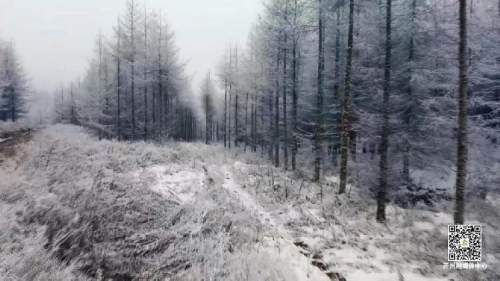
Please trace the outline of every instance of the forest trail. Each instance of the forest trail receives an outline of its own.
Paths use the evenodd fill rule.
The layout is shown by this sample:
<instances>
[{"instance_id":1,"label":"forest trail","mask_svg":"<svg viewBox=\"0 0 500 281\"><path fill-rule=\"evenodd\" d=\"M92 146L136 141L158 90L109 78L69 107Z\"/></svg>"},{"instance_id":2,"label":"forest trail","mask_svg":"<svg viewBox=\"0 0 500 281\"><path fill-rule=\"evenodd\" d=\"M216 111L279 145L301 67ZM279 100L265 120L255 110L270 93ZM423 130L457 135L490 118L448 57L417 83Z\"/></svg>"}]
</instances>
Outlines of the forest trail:
<instances>
[{"instance_id":1,"label":"forest trail","mask_svg":"<svg viewBox=\"0 0 500 281\"><path fill-rule=\"evenodd\" d=\"M266 209L256 198L243 188L241 184L236 182L235 177L232 171L232 167L237 166L244 166L245 164L235 161L232 166L226 165L221 169L224 174L224 182L222 186L229 194L229 195L261 223L269 234L268 238L272 240L276 247L281 248L288 248L288 251L294 251L296 256L302 256L300 259L306 264L301 265L313 271L324 279L326 276L328 280L339 281L344 281L346 280L340 273L332 272L320 253L312 253L308 245L299 238L307 234L300 231L287 228L279 216L274 215L272 211ZM321 279L312 279L316 281Z\"/></svg>"},{"instance_id":2,"label":"forest trail","mask_svg":"<svg viewBox=\"0 0 500 281\"><path fill-rule=\"evenodd\" d=\"M231 196L240 203L243 207L245 209L263 224L270 228L273 228L280 236L284 236L288 237L288 236L284 228L276 222L275 218L272 217L271 213L266 210L261 204L257 202L254 197L244 190L242 189L241 185L235 182L234 176L227 165L223 167L224 175L225 175L224 180L222 187L229 192L230 196Z\"/></svg>"},{"instance_id":3,"label":"forest trail","mask_svg":"<svg viewBox=\"0 0 500 281\"><path fill-rule=\"evenodd\" d=\"M240 162L231 160L227 163L221 164L221 160L215 157L198 160L190 159L189 165L163 164L145 167L132 174L132 177L148 184L149 189L165 199L185 207L195 206L198 212L210 212L204 210L207 206L214 205L224 208L226 213L229 217L229 223L223 220L218 221L228 229L238 221L237 216L245 216L247 221L251 221L257 228L255 236L259 242L250 250L261 254L265 253L275 260L281 260L282 264L278 266L286 269L274 269L282 276L286 276L286 280L342 281L346 279L337 278L338 274L329 272L325 263L302 247L302 243L296 242L290 231L272 211L263 206L237 178L233 170L237 167L246 165ZM208 197L215 202L206 202Z\"/></svg>"},{"instance_id":4,"label":"forest trail","mask_svg":"<svg viewBox=\"0 0 500 281\"><path fill-rule=\"evenodd\" d=\"M252 181L252 176L261 168L254 164L249 164L231 158L230 163L217 167L225 177L222 186L232 200L236 202L263 225L265 238L274 243L270 247L285 248L301 256L302 266L312 267L330 280L340 281L363 280L385 281L390 280L413 280L444 281L449 279L426 273L420 275L404 264L413 262L406 257L411 250L395 249L392 241L404 239L409 233L396 226L382 226L361 217L360 211L365 212L370 205L356 203L346 197L336 197L336 202L321 204L308 202L317 195L312 184L306 182L305 202L300 203L300 186L298 190L298 198L294 198L298 185L289 187L291 196L286 200L279 194L281 189L286 188L288 178L283 174L275 174L271 176L276 182L276 187L269 187L267 195L257 190L259 185ZM429 212L430 226L415 224L414 233L419 229L425 233L424 237L415 240L416 243L429 243L427 236L435 232L436 223L442 224L448 217L434 216ZM325 185L323 192L334 193L333 186ZM335 211L323 209L325 206L333 207ZM268 182L269 174L263 177L263 181ZM404 224L405 218L400 219ZM421 261L425 264L429 261Z\"/></svg>"}]
</instances>

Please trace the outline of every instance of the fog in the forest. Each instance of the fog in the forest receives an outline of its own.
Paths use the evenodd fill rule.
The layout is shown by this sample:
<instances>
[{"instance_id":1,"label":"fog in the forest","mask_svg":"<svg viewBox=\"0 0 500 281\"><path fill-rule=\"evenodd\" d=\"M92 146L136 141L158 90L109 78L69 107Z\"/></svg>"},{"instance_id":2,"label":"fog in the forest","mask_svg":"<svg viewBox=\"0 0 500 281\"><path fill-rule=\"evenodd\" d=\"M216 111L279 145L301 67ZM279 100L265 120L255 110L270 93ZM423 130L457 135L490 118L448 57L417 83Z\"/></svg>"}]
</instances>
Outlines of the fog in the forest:
<instances>
[{"instance_id":1,"label":"fog in the forest","mask_svg":"<svg viewBox=\"0 0 500 281\"><path fill-rule=\"evenodd\" d=\"M95 45L95 40L100 30L106 36L110 36L112 27L116 22L116 18L123 13L126 0L92 0L78 1L56 0L0 0L0 38L14 41L20 57L34 89L50 92L68 81L72 81L84 74ZM211 1L197 0L148 0L137 2L145 3L148 9L163 12L176 35L176 42L182 51L182 59L188 61L187 72L194 80L194 89L198 90L197 83L208 69L213 68L229 43L244 45L251 25L261 7L261 0L215 0Z\"/></svg>"}]
</instances>

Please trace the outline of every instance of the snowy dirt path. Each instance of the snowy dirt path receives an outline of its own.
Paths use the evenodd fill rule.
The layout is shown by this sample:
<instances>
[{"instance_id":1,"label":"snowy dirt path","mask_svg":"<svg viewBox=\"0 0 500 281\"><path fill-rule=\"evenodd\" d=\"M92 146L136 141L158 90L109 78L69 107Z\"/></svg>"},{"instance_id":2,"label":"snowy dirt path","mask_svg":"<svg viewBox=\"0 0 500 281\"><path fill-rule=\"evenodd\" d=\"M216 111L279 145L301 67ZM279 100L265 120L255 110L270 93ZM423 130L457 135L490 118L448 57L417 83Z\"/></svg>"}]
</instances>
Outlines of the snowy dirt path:
<instances>
[{"instance_id":1,"label":"snowy dirt path","mask_svg":"<svg viewBox=\"0 0 500 281\"><path fill-rule=\"evenodd\" d=\"M287 232L281 227L267 210L260 204L257 201L254 197L244 190L242 189L240 185L235 182L234 177L228 166L224 166L223 170L224 172L224 179L223 188L228 191L231 196L236 200L240 202L244 209L248 210L252 216L256 217L262 224L274 228L279 233L283 235Z\"/></svg>"},{"instance_id":2,"label":"snowy dirt path","mask_svg":"<svg viewBox=\"0 0 500 281\"><path fill-rule=\"evenodd\" d=\"M153 191L165 198L181 205L188 204L197 206L204 203L204 197L207 192L214 192L213 197L218 203L230 208L241 208L245 214L259 222L260 226L258 242L253 246L247 256L257 255L261 260L268 259L268 265L274 268L276 280L302 280L321 281L338 280L329 277L327 272L316 265L310 254L295 244L290 231L286 228L279 218L275 216L259 203L257 199L238 183L232 171L232 165L216 165L204 162L203 166L195 168L182 165L161 165L148 167L136 172L134 176L144 182L149 182L148 186ZM212 176L220 179L215 186L206 185L211 182Z\"/></svg>"},{"instance_id":3,"label":"snowy dirt path","mask_svg":"<svg viewBox=\"0 0 500 281\"><path fill-rule=\"evenodd\" d=\"M395 240L405 242L403 234L393 234L387 233L385 228L365 218L359 218L358 209L365 210L366 206L358 206L347 198L337 198L338 202L328 206L334 209L324 210L321 204L310 202L306 200L298 203L291 199L285 200L279 189L269 188L267 195L262 189L259 194L254 194L254 188L258 188L259 184L255 184L255 178L250 178L257 173L255 165L243 163L236 161L221 168L225 177L223 187L245 209L262 223L268 237L277 241L274 245L284 244L290 247L290 251L300 253L304 265L311 266L323 275L329 276L327 280L344 280L352 281L371 280L376 281L409 280L446 281L450 279L431 272L435 269L420 263L418 259L410 261L400 265L402 258L396 250L391 248L390 241ZM275 178L278 188L286 188L286 182L281 179ZM428 272L418 273L419 266L425 269L429 268ZM261 172L258 177L266 174Z\"/></svg>"},{"instance_id":4,"label":"snowy dirt path","mask_svg":"<svg viewBox=\"0 0 500 281\"><path fill-rule=\"evenodd\" d=\"M264 226L265 232L262 246L264 251L271 255L278 255L277 259L282 257L288 260L292 265L293 273L296 279L286 279L289 280L340 280L335 273L329 272L327 268L323 267L324 262L320 261L318 256L314 256L292 238L291 232L282 222L263 206L259 203L255 197L242 188L242 186L236 182L230 167L226 165L221 169L224 173L224 182L222 186L228 193L235 200Z\"/></svg>"}]
</instances>

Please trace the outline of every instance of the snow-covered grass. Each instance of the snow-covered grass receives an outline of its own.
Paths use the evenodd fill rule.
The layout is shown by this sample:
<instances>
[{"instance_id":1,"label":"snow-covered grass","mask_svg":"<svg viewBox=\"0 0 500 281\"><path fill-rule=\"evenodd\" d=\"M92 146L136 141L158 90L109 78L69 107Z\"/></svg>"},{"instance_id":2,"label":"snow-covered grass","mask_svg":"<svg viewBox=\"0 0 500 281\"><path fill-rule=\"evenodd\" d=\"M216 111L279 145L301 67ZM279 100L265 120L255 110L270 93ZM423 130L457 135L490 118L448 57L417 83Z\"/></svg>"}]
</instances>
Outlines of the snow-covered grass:
<instances>
[{"instance_id":1,"label":"snow-covered grass","mask_svg":"<svg viewBox=\"0 0 500 281\"><path fill-rule=\"evenodd\" d=\"M485 224L485 259L490 267L486 272L460 272L443 270L442 265L446 260L446 239L447 224L451 223L451 204L446 202L433 210L403 209L389 204L387 225L380 225L374 221L375 201L366 195L367 188L351 185L349 195L336 196L337 178L331 175L320 185L314 184L300 175L275 168L252 154L225 150L220 146L208 146L201 144L171 143L162 145L108 141L99 141L78 127L58 125L38 131L30 142L19 145L13 158L0 164L0 279L4 280L84 280L88 279L185 280L356 280L499 280L500 242L498 236L500 200L495 193L489 194L486 201L471 200L467 221Z\"/></svg>"},{"instance_id":2,"label":"snow-covered grass","mask_svg":"<svg viewBox=\"0 0 500 281\"><path fill-rule=\"evenodd\" d=\"M499 252L500 202L496 193L489 194L486 201L470 195L467 206L467 223L484 225L484 250L483 260L490 267L485 271L464 271L443 269L443 263L447 262L447 226L453 223L452 213L453 201L440 201L434 207L421 209L417 207L404 209L389 203L387 211L388 222L384 225L375 222L376 201L370 197L368 187L350 186L351 190L348 195L336 195L338 179L334 176L329 176L320 186L297 177L266 165L246 165L236 162L233 167L241 186L246 186L260 204L270 211L272 219L286 226L287 232L309 252L311 256L315 255L326 265L327 271L339 273L348 280L451 280L498 280L500 276ZM447 182L449 178L443 178L441 182ZM436 180L436 184L444 185Z\"/></svg>"},{"instance_id":3,"label":"snow-covered grass","mask_svg":"<svg viewBox=\"0 0 500 281\"><path fill-rule=\"evenodd\" d=\"M290 240L280 241L269 240L267 232L274 233L250 211L240 198L245 193L231 194L223 187L228 185L225 172L220 168L233 162L231 155L224 153L222 148L195 144L172 143L160 146L146 143L123 143L111 141L98 141L79 127L57 125L39 131L30 142L19 146L16 158L1 164L1 174L8 179L0 184L0 205L10 212L2 212L2 223L6 224L0 246L4 258L0 267L2 275L24 280L30 280L59 273L63 280L84 280L82 273L89 278L192 280L280 280L321 280L327 276L307 262ZM23 275L16 267L35 258L41 259L55 266L47 266L32 279ZM267 267L262 264L263 259L249 259L253 257L268 257ZM12 253L24 253L16 259ZM240 186L231 186L238 192ZM269 262L276 259L276 265Z\"/></svg>"}]
</instances>

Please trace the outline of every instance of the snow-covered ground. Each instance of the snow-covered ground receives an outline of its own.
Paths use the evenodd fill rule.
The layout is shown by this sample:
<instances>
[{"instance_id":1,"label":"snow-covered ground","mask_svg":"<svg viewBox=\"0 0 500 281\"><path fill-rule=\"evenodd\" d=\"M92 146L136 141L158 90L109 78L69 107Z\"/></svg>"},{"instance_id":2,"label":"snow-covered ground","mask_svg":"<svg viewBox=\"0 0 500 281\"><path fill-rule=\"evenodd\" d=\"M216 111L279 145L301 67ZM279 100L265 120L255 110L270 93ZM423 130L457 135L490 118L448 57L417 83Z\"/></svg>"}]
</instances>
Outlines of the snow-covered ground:
<instances>
[{"instance_id":1,"label":"snow-covered ground","mask_svg":"<svg viewBox=\"0 0 500 281\"><path fill-rule=\"evenodd\" d=\"M337 179L332 175L320 186L291 173L276 169L249 153L226 151L221 147L198 144L171 143L163 145L98 141L77 127L58 125L37 132L31 141L18 145L16 154L0 164L0 280L85 280L89 279L138 280L358 280L390 281L413 280L500 280L499 196L490 193L486 201L470 200L468 222L484 224L484 260L489 266L486 271L460 271L443 269L443 263L447 261L447 225L452 222L450 201L432 210L404 209L389 204L387 225L380 225L374 221L375 202L366 195L366 189L352 186L348 195L336 196Z\"/></svg>"}]
</instances>

